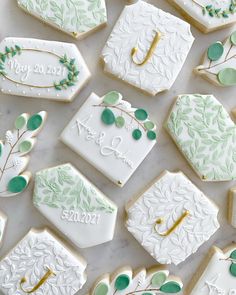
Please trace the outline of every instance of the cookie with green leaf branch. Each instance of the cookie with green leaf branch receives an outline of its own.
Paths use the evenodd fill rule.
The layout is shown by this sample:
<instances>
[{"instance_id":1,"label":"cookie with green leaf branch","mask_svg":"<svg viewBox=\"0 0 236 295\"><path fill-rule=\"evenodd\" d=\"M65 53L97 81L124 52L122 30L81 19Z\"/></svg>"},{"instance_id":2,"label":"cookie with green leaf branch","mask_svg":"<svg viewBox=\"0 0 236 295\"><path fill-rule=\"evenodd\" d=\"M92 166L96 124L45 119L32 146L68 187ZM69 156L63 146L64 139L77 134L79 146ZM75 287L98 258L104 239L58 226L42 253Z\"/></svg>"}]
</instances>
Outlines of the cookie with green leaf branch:
<instances>
[{"instance_id":1,"label":"cookie with green leaf branch","mask_svg":"<svg viewBox=\"0 0 236 295\"><path fill-rule=\"evenodd\" d=\"M101 277L96 283L93 289L91 290L90 295L114 295L117 291L121 295L152 295L161 293L166 294L177 294L182 290L183 286L182 281L177 277L170 275L168 270L161 268L155 267L151 269L147 270L144 268L140 269L135 272L128 266L120 269L118 269L113 275L107 274Z\"/></svg>"}]
</instances>

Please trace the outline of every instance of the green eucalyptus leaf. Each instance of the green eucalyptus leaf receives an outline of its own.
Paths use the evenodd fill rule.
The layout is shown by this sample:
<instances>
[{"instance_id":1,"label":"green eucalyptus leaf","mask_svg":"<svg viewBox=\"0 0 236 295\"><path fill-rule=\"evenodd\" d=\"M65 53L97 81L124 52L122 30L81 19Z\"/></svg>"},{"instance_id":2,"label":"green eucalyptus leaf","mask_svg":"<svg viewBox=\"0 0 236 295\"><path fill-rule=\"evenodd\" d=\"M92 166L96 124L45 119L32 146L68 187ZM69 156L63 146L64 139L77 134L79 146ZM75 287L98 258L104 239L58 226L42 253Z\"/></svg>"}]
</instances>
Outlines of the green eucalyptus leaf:
<instances>
[{"instance_id":1,"label":"green eucalyptus leaf","mask_svg":"<svg viewBox=\"0 0 236 295\"><path fill-rule=\"evenodd\" d=\"M208 48L208 49L207 53L209 60L214 61L215 61L219 60L222 55L223 55L224 49L223 44L221 42L217 42L213 44Z\"/></svg>"},{"instance_id":2,"label":"green eucalyptus leaf","mask_svg":"<svg viewBox=\"0 0 236 295\"><path fill-rule=\"evenodd\" d=\"M236 69L232 68L226 68L224 69L223 69L218 73L217 77L220 83L225 86L231 86L236 85Z\"/></svg>"},{"instance_id":3,"label":"green eucalyptus leaf","mask_svg":"<svg viewBox=\"0 0 236 295\"><path fill-rule=\"evenodd\" d=\"M236 31L232 33L230 37L230 40L233 45L236 45Z\"/></svg>"},{"instance_id":4,"label":"green eucalyptus leaf","mask_svg":"<svg viewBox=\"0 0 236 295\"><path fill-rule=\"evenodd\" d=\"M31 150L33 146L32 141L28 140L25 140L21 142L19 146L19 149L21 153L25 153L30 151Z\"/></svg>"},{"instance_id":5,"label":"green eucalyptus leaf","mask_svg":"<svg viewBox=\"0 0 236 295\"><path fill-rule=\"evenodd\" d=\"M15 121L15 128L20 130L21 129L25 126L27 121L26 122L26 117L24 115L20 115Z\"/></svg>"},{"instance_id":6,"label":"green eucalyptus leaf","mask_svg":"<svg viewBox=\"0 0 236 295\"><path fill-rule=\"evenodd\" d=\"M26 179L24 178L26 177L21 176L17 176L13 178L9 181L9 182L7 187L9 192L14 193L19 193L21 192L27 187L28 183Z\"/></svg>"},{"instance_id":7,"label":"green eucalyptus leaf","mask_svg":"<svg viewBox=\"0 0 236 295\"><path fill-rule=\"evenodd\" d=\"M236 259L236 250L235 250L231 253L230 258L235 259Z\"/></svg>"},{"instance_id":8,"label":"green eucalyptus leaf","mask_svg":"<svg viewBox=\"0 0 236 295\"><path fill-rule=\"evenodd\" d=\"M125 289L129 286L130 282L130 278L129 276L125 274L122 274L118 276L115 281L115 288L120 291Z\"/></svg>"},{"instance_id":9,"label":"green eucalyptus leaf","mask_svg":"<svg viewBox=\"0 0 236 295\"><path fill-rule=\"evenodd\" d=\"M181 287L180 284L174 281L170 281L166 283L160 287L160 291L164 293L177 293L181 291Z\"/></svg>"},{"instance_id":10,"label":"green eucalyptus leaf","mask_svg":"<svg viewBox=\"0 0 236 295\"><path fill-rule=\"evenodd\" d=\"M108 285L102 282L100 283L96 286L96 287L94 291L94 295L107 295L107 294L109 290Z\"/></svg>"},{"instance_id":11,"label":"green eucalyptus leaf","mask_svg":"<svg viewBox=\"0 0 236 295\"><path fill-rule=\"evenodd\" d=\"M121 97L121 96L118 92L114 91L112 91L108 93L104 96L103 103L107 105L115 105L120 101Z\"/></svg>"},{"instance_id":12,"label":"green eucalyptus leaf","mask_svg":"<svg viewBox=\"0 0 236 295\"><path fill-rule=\"evenodd\" d=\"M104 124L108 125L112 125L115 121L115 117L113 113L110 109L106 108L107 109L104 109L102 113L101 118Z\"/></svg>"},{"instance_id":13,"label":"green eucalyptus leaf","mask_svg":"<svg viewBox=\"0 0 236 295\"><path fill-rule=\"evenodd\" d=\"M0 158L2 156L3 150L3 144L4 143L0 142Z\"/></svg>"},{"instance_id":14,"label":"green eucalyptus leaf","mask_svg":"<svg viewBox=\"0 0 236 295\"><path fill-rule=\"evenodd\" d=\"M150 130L147 132L147 136L149 140L155 140L156 138L156 133L154 131Z\"/></svg>"},{"instance_id":15,"label":"green eucalyptus leaf","mask_svg":"<svg viewBox=\"0 0 236 295\"><path fill-rule=\"evenodd\" d=\"M151 281L152 286L155 287L159 287L163 285L167 278L166 274L163 272L157 272L159 273L155 273L152 278Z\"/></svg>"},{"instance_id":16,"label":"green eucalyptus leaf","mask_svg":"<svg viewBox=\"0 0 236 295\"><path fill-rule=\"evenodd\" d=\"M115 120L115 123L116 127L121 128L125 125L125 120L122 116L118 116Z\"/></svg>"},{"instance_id":17,"label":"green eucalyptus leaf","mask_svg":"<svg viewBox=\"0 0 236 295\"><path fill-rule=\"evenodd\" d=\"M142 136L142 133L139 129L135 129L134 131L133 129L132 136L135 140L139 140Z\"/></svg>"},{"instance_id":18,"label":"green eucalyptus leaf","mask_svg":"<svg viewBox=\"0 0 236 295\"><path fill-rule=\"evenodd\" d=\"M31 131L33 131L37 129L42 125L43 121L42 117L38 114L33 114L35 115L32 115L29 119L27 123L27 129Z\"/></svg>"},{"instance_id":19,"label":"green eucalyptus leaf","mask_svg":"<svg viewBox=\"0 0 236 295\"><path fill-rule=\"evenodd\" d=\"M234 263L232 263L230 267L230 272L232 276L236 277L236 264Z\"/></svg>"},{"instance_id":20,"label":"green eucalyptus leaf","mask_svg":"<svg viewBox=\"0 0 236 295\"><path fill-rule=\"evenodd\" d=\"M139 121L143 121L146 120L148 116L147 112L143 109L137 109L134 114L135 114L136 119L141 120Z\"/></svg>"},{"instance_id":21,"label":"green eucalyptus leaf","mask_svg":"<svg viewBox=\"0 0 236 295\"><path fill-rule=\"evenodd\" d=\"M150 130L154 128L155 126L155 124L153 122L149 121L148 121L144 123L144 127L148 130Z\"/></svg>"}]
</instances>

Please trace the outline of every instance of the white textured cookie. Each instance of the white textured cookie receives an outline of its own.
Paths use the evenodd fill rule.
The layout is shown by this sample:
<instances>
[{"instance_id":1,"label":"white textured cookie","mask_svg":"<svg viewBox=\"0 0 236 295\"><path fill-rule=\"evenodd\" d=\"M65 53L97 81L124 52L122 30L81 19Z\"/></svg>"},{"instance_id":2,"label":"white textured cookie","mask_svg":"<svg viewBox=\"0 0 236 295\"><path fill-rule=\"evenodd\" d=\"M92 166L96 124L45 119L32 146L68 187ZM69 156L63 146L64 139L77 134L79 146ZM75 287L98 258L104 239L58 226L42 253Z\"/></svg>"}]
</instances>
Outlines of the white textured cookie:
<instances>
[{"instance_id":1,"label":"white textured cookie","mask_svg":"<svg viewBox=\"0 0 236 295\"><path fill-rule=\"evenodd\" d=\"M206 33L226 27L233 25L236 21L236 4L235 0L168 0L171 4L175 6L189 21L199 29L205 33Z\"/></svg>"},{"instance_id":2,"label":"white textured cookie","mask_svg":"<svg viewBox=\"0 0 236 295\"><path fill-rule=\"evenodd\" d=\"M189 162L201 179L205 181L228 181L236 179L236 151L235 147L236 137L236 127L223 105L212 95L190 94L186 94L178 96L172 108L165 125L166 129L180 150Z\"/></svg>"},{"instance_id":3,"label":"white textured cookie","mask_svg":"<svg viewBox=\"0 0 236 295\"><path fill-rule=\"evenodd\" d=\"M47 0L37 1L39 0L17 0L19 6L28 13L36 17L42 21L66 33L71 35L76 38L81 38L93 31L106 24L107 20L107 16L106 5L105 0Z\"/></svg>"},{"instance_id":4,"label":"white textured cookie","mask_svg":"<svg viewBox=\"0 0 236 295\"><path fill-rule=\"evenodd\" d=\"M117 185L122 186L126 183L131 176L152 149L156 142L156 125L150 119L146 110L132 107L130 103L122 99L122 95L116 91L112 91L101 98L94 93L91 94L70 122L61 135L61 140L77 153L83 157Z\"/></svg>"},{"instance_id":5,"label":"white textured cookie","mask_svg":"<svg viewBox=\"0 0 236 295\"><path fill-rule=\"evenodd\" d=\"M145 294L163 294L170 293L174 294L178 293L182 290L183 284L180 278L170 275L169 276L169 271L162 267L154 267L148 270L144 268L139 269L134 272L131 267L127 266L117 270L114 274L107 274L103 275L100 279L98 279L93 288L89 294L92 295L113 295L117 293L121 295L125 295L130 294L134 295Z\"/></svg>"},{"instance_id":6,"label":"white textured cookie","mask_svg":"<svg viewBox=\"0 0 236 295\"><path fill-rule=\"evenodd\" d=\"M60 101L71 101L74 97L82 88L91 76L86 64L76 45L69 43L23 38L5 38L0 44L0 89L3 93L21 96L43 98Z\"/></svg>"},{"instance_id":7,"label":"white textured cookie","mask_svg":"<svg viewBox=\"0 0 236 295\"><path fill-rule=\"evenodd\" d=\"M177 77L184 63L192 45L194 39L191 33L189 24L174 16L159 9L154 6L140 0L136 3L125 7L114 28L102 52L102 58L105 64L104 70L118 78L152 95L156 95L159 92L170 89Z\"/></svg>"},{"instance_id":8,"label":"white textured cookie","mask_svg":"<svg viewBox=\"0 0 236 295\"><path fill-rule=\"evenodd\" d=\"M7 220L7 216L2 212L0 210L0 247L2 244L5 232Z\"/></svg>"},{"instance_id":9,"label":"white textured cookie","mask_svg":"<svg viewBox=\"0 0 236 295\"><path fill-rule=\"evenodd\" d=\"M235 58L236 54L236 32L233 32L223 43L218 41L210 45L207 50L203 58L202 64L198 66L194 69L194 72L218 86L231 86L236 85L236 62Z\"/></svg>"},{"instance_id":10,"label":"white textured cookie","mask_svg":"<svg viewBox=\"0 0 236 295\"><path fill-rule=\"evenodd\" d=\"M235 282L236 278L236 244L232 244L227 248L223 250L216 247L212 247L206 258L203 260L202 264L199 269L196 273L187 289L186 294L193 295L207 295L205 294L214 295L231 295L235 294L236 290Z\"/></svg>"},{"instance_id":11,"label":"white textured cookie","mask_svg":"<svg viewBox=\"0 0 236 295\"><path fill-rule=\"evenodd\" d=\"M94 246L99 244L107 242L113 239L117 213L117 206L111 201L77 170L70 164L66 164L42 170L36 173L35 180L34 198L33 199L35 207L49 220L66 236L77 246L82 248Z\"/></svg>"},{"instance_id":12,"label":"white textured cookie","mask_svg":"<svg viewBox=\"0 0 236 295\"><path fill-rule=\"evenodd\" d=\"M31 116L25 113L21 114L15 121L15 127L13 131L8 130L5 135L5 138L2 142L0 139L0 197L8 197L13 196L20 193L24 191L28 185L31 177L31 173L25 170L27 166L29 161L29 156L26 154L30 153L36 143L36 136L41 130L46 120L47 114L44 110Z\"/></svg>"},{"instance_id":13,"label":"white textured cookie","mask_svg":"<svg viewBox=\"0 0 236 295\"><path fill-rule=\"evenodd\" d=\"M127 216L126 224L127 228L148 253L154 257L158 263L165 264L173 263L176 265L182 262L193 253L216 232L219 227L217 216L219 209L181 172L173 173L166 171L154 181L152 185L135 200L133 200L126 206Z\"/></svg>"},{"instance_id":14,"label":"white textured cookie","mask_svg":"<svg viewBox=\"0 0 236 295\"><path fill-rule=\"evenodd\" d=\"M48 294L49 295L73 295L82 288L86 281L86 277L85 273L86 263L84 259L72 252L47 229L41 231L32 229L0 262L0 291L5 295L22 295L32 293L36 295Z\"/></svg>"}]
</instances>

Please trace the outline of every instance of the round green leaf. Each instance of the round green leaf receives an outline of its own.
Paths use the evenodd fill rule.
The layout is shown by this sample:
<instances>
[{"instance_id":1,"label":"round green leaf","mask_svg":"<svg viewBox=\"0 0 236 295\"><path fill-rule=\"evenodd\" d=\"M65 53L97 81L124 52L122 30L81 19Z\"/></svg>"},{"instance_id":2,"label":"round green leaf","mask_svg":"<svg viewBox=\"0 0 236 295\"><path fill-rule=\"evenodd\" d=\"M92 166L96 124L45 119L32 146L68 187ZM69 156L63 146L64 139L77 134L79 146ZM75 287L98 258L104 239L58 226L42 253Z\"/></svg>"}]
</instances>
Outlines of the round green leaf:
<instances>
[{"instance_id":1,"label":"round green leaf","mask_svg":"<svg viewBox=\"0 0 236 295\"><path fill-rule=\"evenodd\" d=\"M119 276L116 279L115 284L115 288L118 290L123 290L127 288L129 286L130 280L129 276L125 274L123 274Z\"/></svg>"},{"instance_id":2,"label":"round green leaf","mask_svg":"<svg viewBox=\"0 0 236 295\"><path fill-rule=\"evenodd\" d=\"M138 140L142 137L142 133L139 129L135 129L132 133L132 137L136 140Z\"/></svg>"},{"instance_id":3,"label":"round green leaf","mask_svg":"<svg viewBox=\"0 0 236 295\"><path fill-rule=\"evenodd\" d=\"M20 115L15 121L15 128L20 130L21 129L26 125L26 118L22 115Z\"/></svg>"},{"instance_id":4,"label":"round green leaf","mask_svg":"<svg viewBox=\"0 0 236 295\"><path fill-rule=\"evenodd\" d=\"M24 140L26 141L21 142L19 146L19 149L21 153L25 153L30 151L32 148L32 142L28 140Z\"/></svg>"},{"instance_id":5,"label":"round green leaf","mask_svg":"<svg viewBox=\"0 0 236 295\"><path fill-rule=\"evenodd\" d=\"M149 121L148 121L144 123L144 127L148 130L150 130L154 128L155 126L155 124L153 122Z\"/></svg>"},{"instance_id":6,"label":"round green leaf","mask_svg":"<svg viewBox=\"0 0 236 295\"><path fill-rule=\"evenodd\" d=\"M232 276L236 277L236 264L234 263L232 263L230 267L230 272Z\"/></svg>"},{"instance_id":7,"label":"round green leaf","mask_svg":"<svg viewBox=\"0 0 236 295\"><path fill-rule=\"evenodd\" d=\"M219 59L222 55L224 51L224 48L221 42L217 42L213 44L208 48L208 49L207 53L208 57L211 61L215 61Z\"/></svg>"},{"instance_id":8,"label":"round green leaf","mask_svg":"<svg viewBox=\"0 0 236 295\"><path fill-rule=\"evenodd\" d=\"M135 115L136 119L141 120L139 121L143 121L146 120L148 116L147 112L143 109L138 109L135 111Z\"/></svg>"},{"instance_id":9,"label":"round green leaf","mask_svg":"<svg viewBox=\"0 0 236 295\"><path fill-rule=\"evenodd\" d=\"M104 96L103 103L107 105L114 105L118 103L120 99L121 95L116 91L112 91L108 93Z\"/></svg>"},{"instance_id":10,"label":"round green leaf","mask_svg":"<svg viewBox=\"0 0 236 295\"><path fill-rule=\"evenodd\" d=\"M151 283L153 287L159 287L163 285L166 280L167 277L165 273L163 272L159 272L155 274L154 274L151 280Z\"/></svg>"},{"instance_id":11,"label":"round green leaf","mask_svg":"<svg viewBox=\"0 0 236 295\"><path fill-rule=\"evenodd\" d=\"M121 128L123 127L125 123L125 119L121 116L119 116L115 119L115 123L116 127Z\"/></svg>"},{"instance_id":12,"label":"round green leaf","mask_svg":"<svg viewBox=\"0 0 236 295\"><path fill-rule=\"evenodd\" d=\"M23 191L27 186L27 184L28 184L26 179L22 176L17 176L13 178L9 181L8 186L8 191L12 193L19 193Z\"/></svg>"},{"instance_id":13,"label":"round green leaf","mask_svg":"<svg viewBox=\"0 0 236 295\"><path fill-rule=\"evenodd\" d=\"M41 125L43 121L42 117L38 114L34 114L36 115L31 116L28 121L27 124L27 129L31 131L33 131L39 128Z\"/></svg>"},{"instance_id":14,"label":"round green leaf","mask_svg":"<svg viewBox=\"0 0 236 295\"><path fill-rule=\"evenodd\" d=\"M108 285L104 283L99 283L96 287L94 293L94 295L107 295L109 288L108 290Z\"/></svg>"},{"instance_id":15,"label":"round green leaf","mask_svg":"<svg viewBox=\"0 0 236 295\"><path fill-rule=\"evenodd\" d=\"M235 259L236 259L236 250L235 250L231 253L230 258Z\"/></svg>"},{"instance_id":16,"label":"round green leaf","mask_svg":"<svg viewBox=\"0 0 236 295\"><path fill-rule=\"evenodd\" d=\"M231 34L230 39L231 43L234 45L236 45L236 30L235 32Z\"/></svg>"},{"instance_id":17,"label":"round green leaf","mask_svg":"<svg viewBox=\"0 0 236 295\"><path fill-rule=\"evenodd\" d=\"M181 287L178 283L174 281L169 281L171 282L168 282L165 284L161 286L160 291L164 293L177 293L181 291Z\"/></svg>"},{"instance_id":18,"label":"round green leaf","mask_svg":"<svg viewBox=\"0 0 236 295\"><path fill-rule=\"evenodd\" d=\"M220 83L225 86L231 86L236 85L236 70L233 68L227 68L220 71L217 76Z\"/></svg>"},{"instance_id":19,"label":"round green leaf","mask_svg":"<svg viewBox=\"0 0 236 295\"><path fill-rule=\"evenodd\" d=\"M153 131L149 130L147 133L147 135L148 139L153 140L157 139L156 138L156 133Z\"/></svg>"},{"instance_id":20,"label":"round green leaf","mask_svg":"<svg viewBox=\"0 0 236 295\"><path fill-rule=\"evenodd\" d=\"M0 142L0 158L3 152L3 144L4 143Z\"/></svg>"},{"instance_id":21,"label":"round green leaf","mask_svg":"<svg viewBox=\"0 0 236 295\"><path fill-rule=\"evenodd\" d=\"M101 118L104 124L108 125L112 125L115 121L115 117L112 111L111 110L106 108L102 113Z\"/></svg>"}]
</instances>

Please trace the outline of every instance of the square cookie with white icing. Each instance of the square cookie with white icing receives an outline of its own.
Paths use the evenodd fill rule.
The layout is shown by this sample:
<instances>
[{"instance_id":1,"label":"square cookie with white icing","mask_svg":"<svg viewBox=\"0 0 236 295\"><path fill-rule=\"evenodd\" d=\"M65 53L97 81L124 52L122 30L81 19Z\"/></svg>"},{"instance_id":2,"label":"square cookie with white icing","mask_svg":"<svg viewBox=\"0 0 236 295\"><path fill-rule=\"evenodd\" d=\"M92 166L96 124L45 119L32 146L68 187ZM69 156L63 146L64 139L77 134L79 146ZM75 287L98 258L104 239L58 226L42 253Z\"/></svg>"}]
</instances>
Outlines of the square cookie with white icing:
<instances>
[{"instance_id":1,"label":"square cookie with white icing","mask_svg":"<svg viewBox=\"0 0 236 295\"><path fill-rule=\"evenodd\" d=\"M120 16L102 52L102 59L104 62L104 70L116 77L140 89L149 94L154 95L162 91L170 89L177 77L186 59L194 40L190 30L190 25L184 21L149 4L140 0L136 3L125 7Z\"/></svg>"},{"instance_id":2,"label":"square cookie with white icing","mask_svg":"<svg viewBox=\"0 0 236 295\"><path fill-rule=\"evenodd\" d=\"M127 217L126 226L129 231L144 248L158 263L165 264L173 264L177 265L185 260L192 254L215 233L219 227L217 216L219 210L216 205L207 198L182 172L174 173L166 171L153 182L151 186L136 199L131 201L126 207Z\"/></svg>"},{"instance_id":3,"label":"square cookie with white icing","mask_svg":"<svg viewBox=\"0 0 236 295\"><path fill-rule=\"evenodd\" d=\"M105 0L94 1L82 0L77 1L71 0L45 0L41 1L35 0L17 0L19 7L28 13L34 16L44 22L74 37L79 39L83 37L97 29L106 24L107 20L107 16L106 5Z\"/></svg>"},{"instance_id":4,"label":"square cookie with white icing","mask_svg":"<svg viewBox=\"0 0 236 295\"><path fill-rule=\"evenodd\" d=\"M122 99L122 95L116 91L112 91L102 97L100 97L94 93L91 94L70 122L61 135L61 140L73 150L84 158L112 181L118 185L123 186L156 144L156 125L151 121L147 112L145 109L132 107L130 103Z\"/></svg>"},{"instance_id":5,"label":"square cookie with white icing","mask_svg":"<svg viewBox=\"0 0 236 295\"><path fill-rule=\"evenodd\" d=\"M86 281L86 277L85 273L86 263L82 258L71 251L47 229L41 230L31 229L27 235L0 261L0 291L5 295L23 295L32 293L36 295L48 294L49 295L73 295L82 288Z\"/></svg>"},{"instance_id":6,"label":"square cookie with white icing","mask_svg":"<svg viewBox=\"0 0 236 295\"><path fill-rule=\"evenodd\" d=\"M111 201L75 168L70 163L42 170L36 173L34 194L33 201L36 208L64 234L68 238L76 245L81 248L89 247L104 243L112 240L113 238L116 221L117 211L117 206Z\"/></svg>"},{"instance_id":7,"label":"square cookie with white icing","mask_svg":"<svg viewBox=\"0 0 236 295\"><path fill-rule=\"evenodd\" d=\"M69 102L73 100L74 96L79 92L89 79L91 75L87 66L83 58L76 45L69 43L23 38L5 38L0 44L0 89L2 93L29 97L44 98L53 100Z\"/></svg>"}]
</instances>

